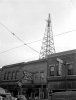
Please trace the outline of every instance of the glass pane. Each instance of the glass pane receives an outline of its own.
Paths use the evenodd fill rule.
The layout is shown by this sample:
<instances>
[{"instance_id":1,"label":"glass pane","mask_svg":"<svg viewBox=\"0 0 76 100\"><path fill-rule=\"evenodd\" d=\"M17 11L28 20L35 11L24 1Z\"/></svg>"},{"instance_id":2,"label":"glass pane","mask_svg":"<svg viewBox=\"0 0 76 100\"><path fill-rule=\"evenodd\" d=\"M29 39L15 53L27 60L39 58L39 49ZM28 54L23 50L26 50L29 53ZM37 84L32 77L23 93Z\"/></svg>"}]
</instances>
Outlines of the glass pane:
<instances>
[{"instance_id":1,"label":"glass pane","mask_svg":"<svg viewBox=\"0 0 76 100\"><path fill-rule=\"evenodd\" d=\"M69 69L73 69L73 68L72 64L69 64Z\"/></svg>"},{"instance_id":2,"label":"glass pane","mask_svg":"<svg viewBox=\"0 0 76 100\"><path fill-rule=\"evenodd\" d=\"M54 67L55 66L51 67L51 71L54 71Z\"/></svg>"},{"instance_id":3,"label":"glass pane","mask_svg":"<svg viewBox=\"0 0 76 100\"><path fill-rule=\"evenodd\" d=\"M44 78L44 72L40 72L40 77L43 78Z\"/></svg>"}]
</instances>

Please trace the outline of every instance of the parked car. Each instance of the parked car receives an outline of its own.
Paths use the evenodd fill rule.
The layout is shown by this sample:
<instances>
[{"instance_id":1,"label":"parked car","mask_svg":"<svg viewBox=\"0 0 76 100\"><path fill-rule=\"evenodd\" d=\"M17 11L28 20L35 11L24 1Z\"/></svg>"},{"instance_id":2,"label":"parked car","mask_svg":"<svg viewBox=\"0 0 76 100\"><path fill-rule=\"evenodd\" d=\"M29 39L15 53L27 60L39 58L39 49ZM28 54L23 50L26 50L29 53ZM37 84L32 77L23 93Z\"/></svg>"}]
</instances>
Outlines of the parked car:
<instances>
[{"instance_id":1,"label":"parked car","mask_svg":"<svg viewBox=\"0 0 76 100\"><path fill-rule=\"evenodd\" d=\"M60 92L52 93L51 95L51 99L48 100L76 100L76 91L63 91L65 92Z\"/></svg>"}]
</instances>

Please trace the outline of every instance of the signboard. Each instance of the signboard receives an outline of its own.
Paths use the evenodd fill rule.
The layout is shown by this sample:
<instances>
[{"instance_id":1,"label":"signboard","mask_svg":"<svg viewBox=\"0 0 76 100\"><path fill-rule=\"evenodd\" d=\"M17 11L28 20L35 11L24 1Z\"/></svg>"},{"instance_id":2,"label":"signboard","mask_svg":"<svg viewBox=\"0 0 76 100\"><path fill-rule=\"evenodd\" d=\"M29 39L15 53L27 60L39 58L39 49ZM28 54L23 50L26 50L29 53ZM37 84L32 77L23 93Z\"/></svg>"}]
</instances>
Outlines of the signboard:
<instances>
[{"instance_id":1,"label":"signboard","mask_svg":"<svg viewBox=\"0 0 76 100\"><path fill-rule=\"evenodd\" d=\"M59 62L59 75L62 75L62 63Z\"/></svg>"},{"instance_id":2,"label":"signboard","mask_svg":"<svg viewBox=\"0 0 76 100\"><path fill-rule=\"evenodd\" d=\"M59 61L58 72L61 77L62 74L62 68L63 60L62 60L58 58L57 59L58 63Z\"/></svg>"},{"instance_id":3,"label":"signboard","mask_svg":"<svg viewBox=\"0 0 76 100\"><path fill-rule=\"evenodd\" d=\"M59 58L57 58L57 62L58 60L60 63L64 63L62 62L64 61Z\"/></svg>"},{"instance_id":4,"label":"signboard","mask_svg":"<svg viewBox=\"0 0 76 100\"><path fill-rule=\"evenodd\" d=\"M22 80L24 82L29 82L33 81L33 74L32 73L27 71L23 71L23 75Z\"/></svg>"}]
</instances>

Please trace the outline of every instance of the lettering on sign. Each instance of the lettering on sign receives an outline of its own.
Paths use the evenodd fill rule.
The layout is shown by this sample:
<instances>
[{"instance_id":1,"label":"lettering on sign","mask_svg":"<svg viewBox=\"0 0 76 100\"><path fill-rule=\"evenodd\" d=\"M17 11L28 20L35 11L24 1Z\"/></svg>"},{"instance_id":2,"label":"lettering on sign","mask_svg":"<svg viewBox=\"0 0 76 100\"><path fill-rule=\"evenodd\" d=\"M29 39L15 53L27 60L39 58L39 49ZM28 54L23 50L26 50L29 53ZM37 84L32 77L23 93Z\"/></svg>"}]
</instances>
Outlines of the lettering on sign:
<instances>
[{"instance_id":1,"label":"lettering on sign","mask_svg":"<svg viewBox=\"0 0 76 100\"><path fill-rule=\"evenodd\" d=\"M62 63L59 62L59 75L62 75Z\"/></svg>"},{"instance_id":2,"label":"lettering on sign","mask_svg":"<svg viewBox=\"0 0 76 100\"><path fill-rule=\"evenodd\" d=\"M57 60L59 63L59 74L61 77L62 73L62 68L63 60L62 60L59 58L57 58Z\"/></svg>"},{"instance_id":3,"label":"lettering on sign","mask_svg":"<svg viewBox=\"0 0 76 100\"><path fill-rule=\"evenodd\" d=\"M33 74L29 72L25 71L23 71L23 80L25 80L32 81L33 79Z\"/></svg>"}]
</instances>

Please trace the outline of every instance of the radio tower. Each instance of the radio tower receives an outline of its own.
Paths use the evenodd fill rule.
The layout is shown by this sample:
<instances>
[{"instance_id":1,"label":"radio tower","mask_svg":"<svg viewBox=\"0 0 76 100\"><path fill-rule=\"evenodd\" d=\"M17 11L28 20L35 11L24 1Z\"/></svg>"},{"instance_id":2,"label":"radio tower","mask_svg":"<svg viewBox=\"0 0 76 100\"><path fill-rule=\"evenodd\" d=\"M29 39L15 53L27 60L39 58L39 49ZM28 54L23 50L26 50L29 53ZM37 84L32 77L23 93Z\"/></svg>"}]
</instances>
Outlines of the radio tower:
<instances>
[{"instance_id":1,"label":"radio tower","mask_svg":"<svg viewBox=\"0 0 76 100\"><path fill-rule=\"evenodd\" d=\"M55 53L54 41L53 38L52 25L50 16L50 12L49 14L46 26L44 35L41 49L39 57L39 59L47 58L48 55Z\"/></svg>"}]
</instances>

